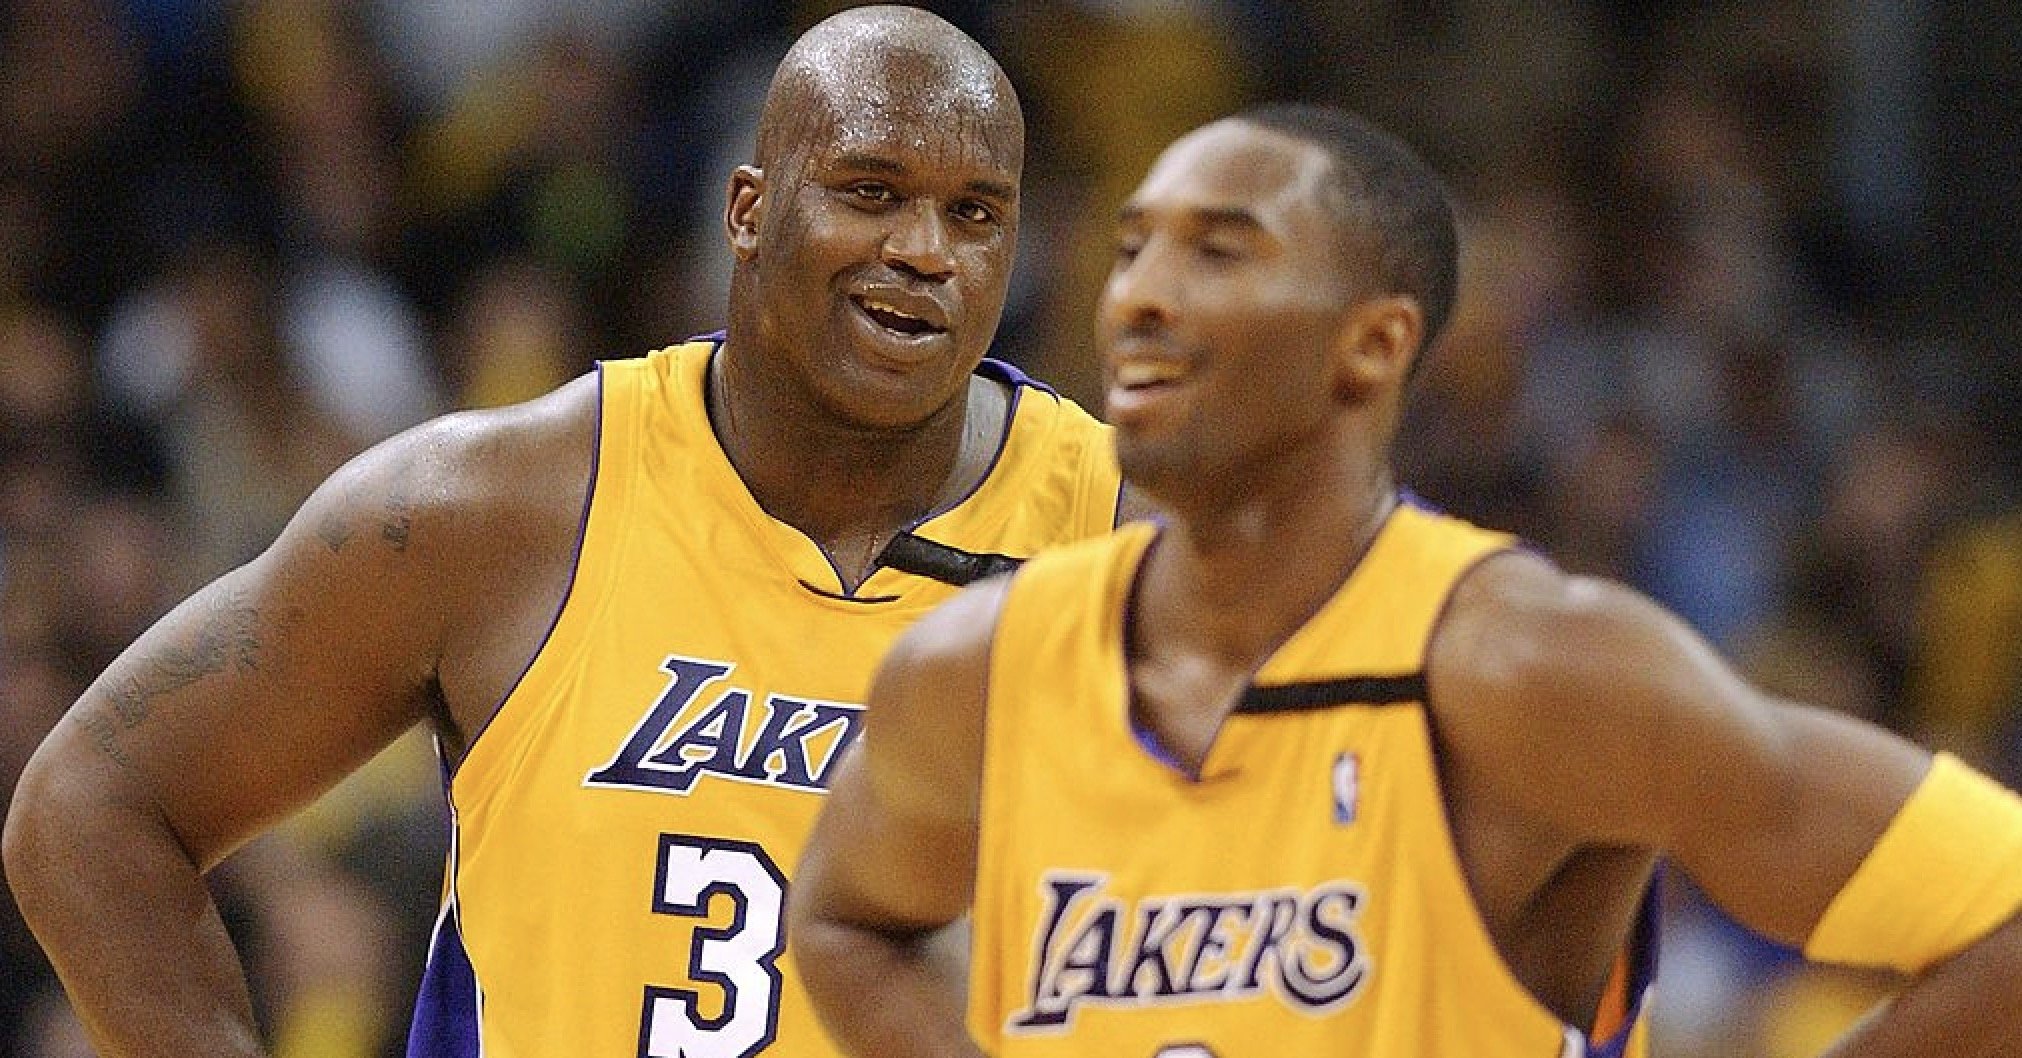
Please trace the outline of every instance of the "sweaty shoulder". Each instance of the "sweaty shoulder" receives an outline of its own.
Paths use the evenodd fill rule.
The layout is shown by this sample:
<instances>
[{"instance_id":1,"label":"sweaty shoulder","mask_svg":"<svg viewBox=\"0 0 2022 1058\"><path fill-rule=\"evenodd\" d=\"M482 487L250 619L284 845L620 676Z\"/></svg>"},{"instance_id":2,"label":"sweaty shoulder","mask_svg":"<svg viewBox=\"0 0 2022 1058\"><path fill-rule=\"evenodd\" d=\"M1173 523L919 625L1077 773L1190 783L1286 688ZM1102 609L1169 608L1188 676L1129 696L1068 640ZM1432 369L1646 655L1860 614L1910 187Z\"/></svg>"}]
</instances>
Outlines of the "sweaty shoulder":
<instances>
[{"instance_id":1,"label":"sweaty shoulder","mask_svg":"<svg viewBox=\"0 0 2022 1058\"><path fill-rule=\"evenodd\" d=\"M1431 644L1428 675L1446 688L1471 692L1518 692L1532 685L1565 677L1557 668L1578 664L1580 652L1567 647L1596 633L1624 603L1626 591L1599 579L1567 574L1536 554L1512 550L1483 561L1458 582Z\"/></svg>"},{"instance_id":2,"label":"sweaty shoulder","mask_svg":"<svg viewBox=\"0 0 2022 1058\"><path fill-rule=\"evenodd\" d=\"M322 490L338 501L332 514L376 515L378 536L401 548L461 546L486 538L505 545L524 532L541 532L556 518L577 519L590 472L598 411L596 378L587 375L533 401L507 407L454 413L427 422L377 445L340 470ZM332 541L346 530L369 526L320 525L317 530Z\"/></svg>"},{"instance_id":3,"label":"sweaty shoulder","mask_svg":"<svg viewBox=\"0 0 2022 1058\"><path fill-rule=\"evenodd\" d=\"M971 585L911 626L884 657L874 679L865 721L866 745L877 747L871 752L873 779L883 798L913 817L973 820L977 811L983 736L983 722L993 637L1011 577L998 575ZM910 777L902 782L888 781L894 771Z\"/></svg>"},{"instance_id":4,"label":"sweaty shoulder","mask_svg":"<svg viewBox=\"0 0 2022 1058\"><path fill-rule=\"evenodd\" d=\"M411 634L433 642L434 678L458 730L474 730L530 657L567 588L595 456L599 406L598 379L591 374L525 404L450 414L391 438L355 459L325 484L301 516L321 547L334 554L353 547L366 562L346 562L344 576L368 582L373 592L404 596Z\"/></svg>"}]
</instances>

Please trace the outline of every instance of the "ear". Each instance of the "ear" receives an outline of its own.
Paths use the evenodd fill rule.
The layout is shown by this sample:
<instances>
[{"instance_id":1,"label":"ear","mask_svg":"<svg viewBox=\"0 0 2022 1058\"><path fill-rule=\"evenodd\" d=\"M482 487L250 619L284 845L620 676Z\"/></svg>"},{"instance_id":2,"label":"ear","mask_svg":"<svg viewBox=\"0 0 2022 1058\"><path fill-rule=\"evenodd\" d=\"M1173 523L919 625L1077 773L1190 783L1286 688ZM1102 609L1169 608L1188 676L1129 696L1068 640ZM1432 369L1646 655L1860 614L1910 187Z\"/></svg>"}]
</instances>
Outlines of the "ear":
<instances>
[{"instance_id":1,"label":"ear","mask_svg":"<svg viewBox=\"0 0 2022 1058\"><path fill-rule=\"evenodd\" d=\"M1338 333L1336 348L1337 380L1336 395L1344 399L1365 398L1383 389L1400 389L1419 351L1424 331L1424 314L1416 299L1404 295L1366 299L1353 306Z\"/></svg>"},{"instance_id":2,"label":"ear","mask_svg":"<svg viewBox=\"0 0 2022 1058\"><path fill-rule=\"evenodd\" d=\"M732 173L728 187L725 226L730 248L740 261L751 261L757 254L764 207L765 176L762 169L749 165L740 165Z\"/></svg>"}]
</instances>

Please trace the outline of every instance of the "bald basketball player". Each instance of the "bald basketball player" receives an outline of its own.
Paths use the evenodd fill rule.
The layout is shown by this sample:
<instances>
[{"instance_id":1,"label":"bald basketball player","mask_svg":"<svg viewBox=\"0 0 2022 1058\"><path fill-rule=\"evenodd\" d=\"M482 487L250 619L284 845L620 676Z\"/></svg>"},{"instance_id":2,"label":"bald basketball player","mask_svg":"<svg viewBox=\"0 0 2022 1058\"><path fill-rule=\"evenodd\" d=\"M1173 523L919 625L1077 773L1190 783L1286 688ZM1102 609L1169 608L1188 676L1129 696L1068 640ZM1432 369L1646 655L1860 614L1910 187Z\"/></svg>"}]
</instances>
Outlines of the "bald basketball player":
<instances>
[{"instance_id":1,"label":"bald basketball player","mask_svg":"<svg viewBox=\"0 0 2022 1058\"><path fill-rule=\"evenodd\" d=\"M770 86L752 163L730 175L724 221L735 264L725 334L616 362L521 407L448 416L378 446L332 475L264 554L198 592L135 642L78 701L27 767L6 826L6 872L102 1055L258 1055L264 1050L241 967L203 883L203 873L418 723L432 726L442 751L454 830L443 901L408 1046L415 1058L585 1055L705 1058L833 1053L805 1000L783 929L784 890L839 754L857 738L871 667L904 627L961 585L1052 544L1107 531L1118 516L1119 478L1104 429L1081 410L985 354L1003 309L1019 218L1023 117L1005 73L974 41L929 13L884 6L845 11L797 41Z\"/></svg>"}]
</instances>

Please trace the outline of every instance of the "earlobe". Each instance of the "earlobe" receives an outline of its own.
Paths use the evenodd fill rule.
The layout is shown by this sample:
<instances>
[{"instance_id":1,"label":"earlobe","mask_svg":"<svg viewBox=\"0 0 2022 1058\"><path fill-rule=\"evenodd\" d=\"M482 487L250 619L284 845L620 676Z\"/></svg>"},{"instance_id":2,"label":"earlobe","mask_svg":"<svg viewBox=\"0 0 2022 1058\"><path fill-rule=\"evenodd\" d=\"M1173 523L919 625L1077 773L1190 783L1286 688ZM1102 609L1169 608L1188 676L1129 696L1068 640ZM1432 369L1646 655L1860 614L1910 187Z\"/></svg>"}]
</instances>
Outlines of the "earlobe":
<instances>
[{"instance_id":1,"label":"earlobe","mask_svg":"<svg viewBox=\"0 0 2022 1058\"><path fill-rule=\"evenodd\" d=\"M759 243L758 235L763 216L765 179L763 170L749 164L737 167L730 177L725 218L726 233L730 247L739 261L749 261L756 256Z\"/></svg>"}]
</instances>

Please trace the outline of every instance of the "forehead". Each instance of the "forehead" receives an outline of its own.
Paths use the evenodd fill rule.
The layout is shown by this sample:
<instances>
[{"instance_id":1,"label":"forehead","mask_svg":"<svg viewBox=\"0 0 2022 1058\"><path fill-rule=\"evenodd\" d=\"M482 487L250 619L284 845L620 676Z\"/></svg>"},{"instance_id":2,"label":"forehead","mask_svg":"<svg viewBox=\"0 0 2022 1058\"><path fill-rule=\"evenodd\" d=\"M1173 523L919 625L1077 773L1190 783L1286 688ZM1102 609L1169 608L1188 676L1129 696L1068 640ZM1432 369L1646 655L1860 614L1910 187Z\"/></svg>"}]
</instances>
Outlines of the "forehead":
<instances>
[{"instance_id":1,"label":"forehead","mask_svg":"<svg viewBox=\"0 0 2022 1058\"><path fill-rule=\"evenodd\" d=\"M1248 212L1265 226L1289 235L1318 235L1312 225L1332 225L1333 217L1325 205L1329 158L1321 147L1278 132L1235 121L1222 121L1188 134L1162 153L1126 205L1126 214L1170 214Z\"/></svg>"},{"instance_id":2,"label":"forehead","mask_svg":"<svg viewBox=\"0 0 2022 1058\"><path fill-rule=\"evenodd\" d=\"M1016 176L1022 164L1022 125L1015 103L1007 97L1005 88L987 71L967 68L934 56L900 52L826 76L812 99L813 134L806 141L809 157L816 160L867 157L917 164L982 170L1002 176Z\"/></svg>"}]
</instances>

